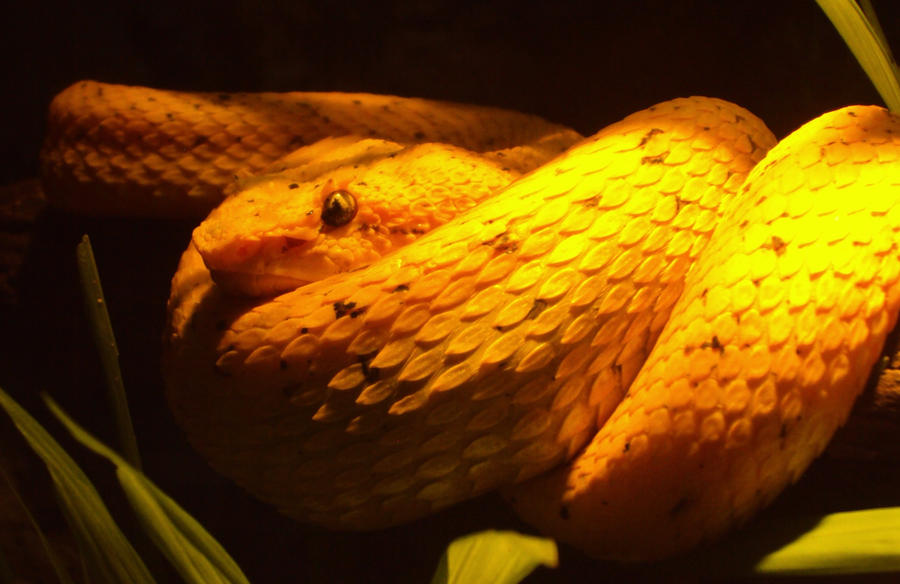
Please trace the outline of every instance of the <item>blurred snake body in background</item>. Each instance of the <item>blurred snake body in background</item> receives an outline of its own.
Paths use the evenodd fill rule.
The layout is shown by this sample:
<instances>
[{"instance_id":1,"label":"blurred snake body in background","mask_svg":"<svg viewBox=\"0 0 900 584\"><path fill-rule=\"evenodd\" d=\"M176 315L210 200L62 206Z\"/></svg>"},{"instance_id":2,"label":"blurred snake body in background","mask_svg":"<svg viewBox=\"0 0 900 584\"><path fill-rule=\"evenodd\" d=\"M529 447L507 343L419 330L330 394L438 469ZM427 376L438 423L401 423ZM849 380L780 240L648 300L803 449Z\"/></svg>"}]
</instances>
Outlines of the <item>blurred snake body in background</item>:
<instances>
[{"instance_id":1,"label":"blurred snake body in background","mask_svg":"<svg viewBox=\"0 0 900 584\"><path fill-rule=\"evenodd\" d=\"M535 117L491 108L364 94L211 94L183 93L82 82L63 92L53 103L43 159L46 190L65 208L117 214L203 216L228 196L197 228L172 282L164 361L169 403L191 442L219 471L290 516L336 529L376 529L414 519L500 487L526 522L600 558L649 559L679 553L746 520L802 474L847 416L895 321L900 303L900 120L879 107L853 106L820 116L778 143L762 121L743 108L718 99L695 97L666 101L626 117L588 138Z\"/></svg>"}]
</instances>

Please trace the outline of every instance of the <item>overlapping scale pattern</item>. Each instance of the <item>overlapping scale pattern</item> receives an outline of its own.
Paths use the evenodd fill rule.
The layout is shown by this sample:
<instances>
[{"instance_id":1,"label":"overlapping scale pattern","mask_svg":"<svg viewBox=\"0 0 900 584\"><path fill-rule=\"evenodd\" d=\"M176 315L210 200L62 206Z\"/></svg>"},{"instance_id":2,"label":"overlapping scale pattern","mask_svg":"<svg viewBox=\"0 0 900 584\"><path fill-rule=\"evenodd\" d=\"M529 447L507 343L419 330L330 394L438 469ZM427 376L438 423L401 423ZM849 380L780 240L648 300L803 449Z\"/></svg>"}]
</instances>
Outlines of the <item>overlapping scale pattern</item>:
<instances>
[{"instance_id":1,"label":"overlapping scale pattern","mask_svg":"<svg viewBox=\"0 0 900 584\"><path fill-rule=\"evenodd\" d=\"M597 556L644 559L680 552L743 521L797 479L846 418L895 321L900 303L900 118L880 108L856 106L832 112L813 120L779 143L753 171L687 279L685 289L659 339L624 400L573 464L514 490L512 496L521 515L545 532Z\"/></svg>"},{"instance_id":2,"label":"overlapping scale pattern","mask_svg":"<svg viewBox=\"0 0 900 584\"><path fill-rule=\"evenodd\" d=\"M310 155L305 150L321 151L321 143L296 151L291 163L301 162L301 166L253 178L218 207L194 230L192 239L218 284L230 291L252 295L270 295L371 263L478 204L520 175L481 155L447 144L428 143L405 147L381 140L367 140L344 155L314 164L302 164ZM324 218L328 198L338 191L352 198L353 214L341 225L332 225ZM465 254L466 248L459 244L452 250L443 250L444 258L453 259L452 253ZM330 160L336 160L339 165L330 169Z\"/></svg>"},{"instance_id":3,"label":"overlapping scale pattern","mask_svg":"<svg viewBox=\"0 0 900 584\"><path fill-rule=\"evenodd\" d=\"M268 301L235 302L212 285L194 249L188 249L174 281L167 355L170 403L197 448L222 472L292 516L338 528L376 528L411 519L505 484L525 480L572 457L615 409L664 326L684 286L684 278L749 172L775 140L764 124L747 111L719 99L689 98L659 104L613 125L454 220L366 268L313 283Z\"/></svg>"},{"instance_id":4,"label":"overlapping scale pattern","mask_svg":"<svg viewBox=\"0 0 900 584\"><path fill-rule=\"evenodd\" d=\"M529 115L492 108L420 99L357 93L191 93L81 81L61 92L50 105L45 143L42 152L42 179L55 204L66 209L108 215L202 217L223 199L223 190L237 178L257 174L271 167L275 161L301 147L329 137L350 135L381 138L406 144L428 142L452 144L501 159L518 171L527 171L568 147L581 137L573 131Z\"/></svg>"}]
</instances>

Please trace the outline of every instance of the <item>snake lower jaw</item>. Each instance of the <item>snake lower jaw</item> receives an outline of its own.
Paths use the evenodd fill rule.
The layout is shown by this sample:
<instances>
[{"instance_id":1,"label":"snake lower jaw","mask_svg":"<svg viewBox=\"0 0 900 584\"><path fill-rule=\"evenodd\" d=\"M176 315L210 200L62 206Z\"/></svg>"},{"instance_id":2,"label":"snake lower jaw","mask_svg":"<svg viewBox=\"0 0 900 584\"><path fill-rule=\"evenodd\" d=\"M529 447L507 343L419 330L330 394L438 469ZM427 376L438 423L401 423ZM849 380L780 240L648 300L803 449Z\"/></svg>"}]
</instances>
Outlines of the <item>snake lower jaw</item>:
<instances>
[{"instance_id":1,"label":"snake lower jaw","mask_svg":"<svg viewBox=\"0 0 900 584\"><path fill-rule=\"evenodd\" d=\"M317 256L307 257L308 250L314 242L312 238L277 236L257 239L242 247L252 248L250 255L243 258L231 252L236 245L228 245L216 248L194 241L207 270L220 291L229 296L240 297L271 297L295 289L337 272L332 262L315 260Z\"/></svg>"},{"instance_id":2,"label":"snake lower jaw","mask_svg":"<svg viewBox=\"0 0 900 584\"><path fill-rule=\"evenodd\" d=\"M271 297L310 283L310 281L296 278L287 275L269 274L256 274L243 272L223 270L209 270L212 278L218 288L227 295L239 297Z\"/></svg>"}]
</instances>

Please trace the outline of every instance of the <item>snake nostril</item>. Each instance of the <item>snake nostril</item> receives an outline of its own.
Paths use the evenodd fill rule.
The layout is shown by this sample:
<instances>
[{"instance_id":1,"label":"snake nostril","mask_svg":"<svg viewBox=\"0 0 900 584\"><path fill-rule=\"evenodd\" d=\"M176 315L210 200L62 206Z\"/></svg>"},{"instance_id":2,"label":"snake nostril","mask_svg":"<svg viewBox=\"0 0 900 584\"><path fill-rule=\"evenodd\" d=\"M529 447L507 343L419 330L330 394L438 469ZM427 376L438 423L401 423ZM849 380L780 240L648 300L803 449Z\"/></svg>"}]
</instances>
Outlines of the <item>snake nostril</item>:
<instances>
[{"instance_id":1,"label":"snake nostril","mask_svg":"<svg viewBox=\"0 0 900 584\"><path fill-rule=\"evenodd\" d=\"M338 227L348 223L355 217L357 210L357 203L355 198L349 191L343 190L335 190L328 194L324 201L321 216L323 222L330 227Z\"/></svg>"}]
</instances>

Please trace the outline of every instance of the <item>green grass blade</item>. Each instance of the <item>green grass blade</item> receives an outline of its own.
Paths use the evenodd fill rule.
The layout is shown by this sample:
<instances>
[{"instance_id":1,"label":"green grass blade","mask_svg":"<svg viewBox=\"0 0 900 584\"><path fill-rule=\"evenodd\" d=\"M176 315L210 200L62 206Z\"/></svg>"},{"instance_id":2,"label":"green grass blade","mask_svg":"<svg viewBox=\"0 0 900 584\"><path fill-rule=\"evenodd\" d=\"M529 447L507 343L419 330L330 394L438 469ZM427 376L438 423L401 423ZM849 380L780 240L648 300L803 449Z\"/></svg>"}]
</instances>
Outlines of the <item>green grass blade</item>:
<instances>
[{"instance_id":1,"label":"green grass blade","mask_svg":"<svg viewBox=\"0 0 900 584\"><path fill-rule=\"evenodd\" d=\"M816 0L819 5L843 38L890 110L895 113L900 113L900 80L898 80L898 68L891 55L876 20L871 22L856 0ZM874 11L869 5L868 9L874 15Z\"/></svg>"},{"instance_id":2,"label":"green grass blade","mask_svg":"<svg viewBox=\"0 0 900 584\"><path fill-rule=\"evenodd\" d=\"M106 582L112 584L125 583L124 576L117 577L117 572L121 569L122 563L112 556L104 553L104 546L94 537L90 519L90 506L85 505L83 499L73 495L72 490L58 487L56 491L58 504L73 534L79 549L79 556L83 559L86 574L85 581L92 582ZM55 485L68 483L67 479L51 471L51 477ZM87 511L74 511L79 505L87 507ZM135 551L135 556L139 558Z\"/></svg>"},{"instance_id":3,"label":"green grass blade","mask_svg":"<svg viewBox=\"0 0 900 584\"><path fill-rule=\"evenodd\" d=\"M900 571L900 507L836 513L825 516L811 529L781 548L766 555L757 563L754 569L757 573L785 575L829 575Z\"/></svg>"},{"instance_id":4,"label":"green grass blade","mask_svg":"<svg viewBox=\"0 0 900 584\"><path fill-rule=\"evenodd\" d=\"M62 584L72 584L73 582L70 576L63 566L46 537L43 531L18 491L15 487L12 481L3 469L0 469L0 474L19 506L22 510L37 536L46 556L47 560L54 572L58 581Z\"/></svg>"},{"instance_id":5,"label":"green grass blade","mask_svg":"<svg viewBox=\"0 0 900 584\"><path fill-rule=\"evenodd\" d=\"M113 412L120 450L133 467L140 469L141 465L137 442L132 423L118 359L119 355L117 346L91 245L88 236L84 235L76 250L78 267L87 316L91 326L95 344L98 350L106 379L109 401Z\"/></svg>"},{"instance_id":6,"label":"green grass blade","mask_svg":"<svg viewBox=\"0 0 900 584\"><path fill-rule=\"evenodd\" d=\"M865 17L871 26L880 44L888 53L890 56L890 49L874 8L870 0L859 0L859 5Z\"/></svg>"},{"instance_id":7,"label":"green grass blade","mask_svg":"<svg viewBox=\"0 0 900 584\"><path fill-rule=\"evenodd\" d=\"M222 573L209 557L198 549L191 537L187 535L171 520L154 492L146 487L146 480L128 467L121 467L118 472L119 480L128 496L130 504L140 518L145 530L157 546L179 573L185 582L198 583L220 583L246 581L246 579L235 580Z\"/></svg>"},{"instance_id":8,"label":"green grass blade","mask_svg":"<svg viewBox=\"0 0 900 584\"><path fill-rule=\"evenodd\" d=\"M154 499L159 505L166 517L189 541L192 546L197 549L214 564L216 570L226 576L226 582L246 583L247 579L235 561L230 557L222 546L192 517L187 513L170 498L142 475L138 475L142 480L142 486L153 494Z\"/></svg>"},{"instance_id":9,"label":"green grass blade","mask_svg":"<svg viewBox=\"0 0 900 584\"><path fill-rule=\"evenodd\" d=\"M63 512L84 556L97 581L116 583L154 583L153 578L143 562L116 524L93 485L76 464L51 436L23 409L0 388L0 404L30 445L47 466Z\"/></svg>"},{"instance_id":10,"label":"green grass blade","mask_svg":"<svg viewBox=\"0 0 900 584\"><path fill-rule=\"evenodd\" d=\"M555 568L558 564L558 551L554 540L520 534L515 532L491 530L468 535L456 539L450 543L443 555L430 584L467 584L473 582L489 582L497 584L517 584L540 565Z\"/></svg>"},{"instance_id":11,"label":"green grass blade","mask_svg":"<svg viewBox=\"0 0 900 584\"><path fill-rule=\"evenodd\" d=\"M66 427L75 439L94 452L106 458L117 467L117 475L131 505L148 535L186 582L201 584L215 582L248 584L248 580L237 564L217 541L195 520L140 472L131 467L126 460L92 436L74 422L49 398L44 398L48 406Z\"/></svg>"}]
</instances>

